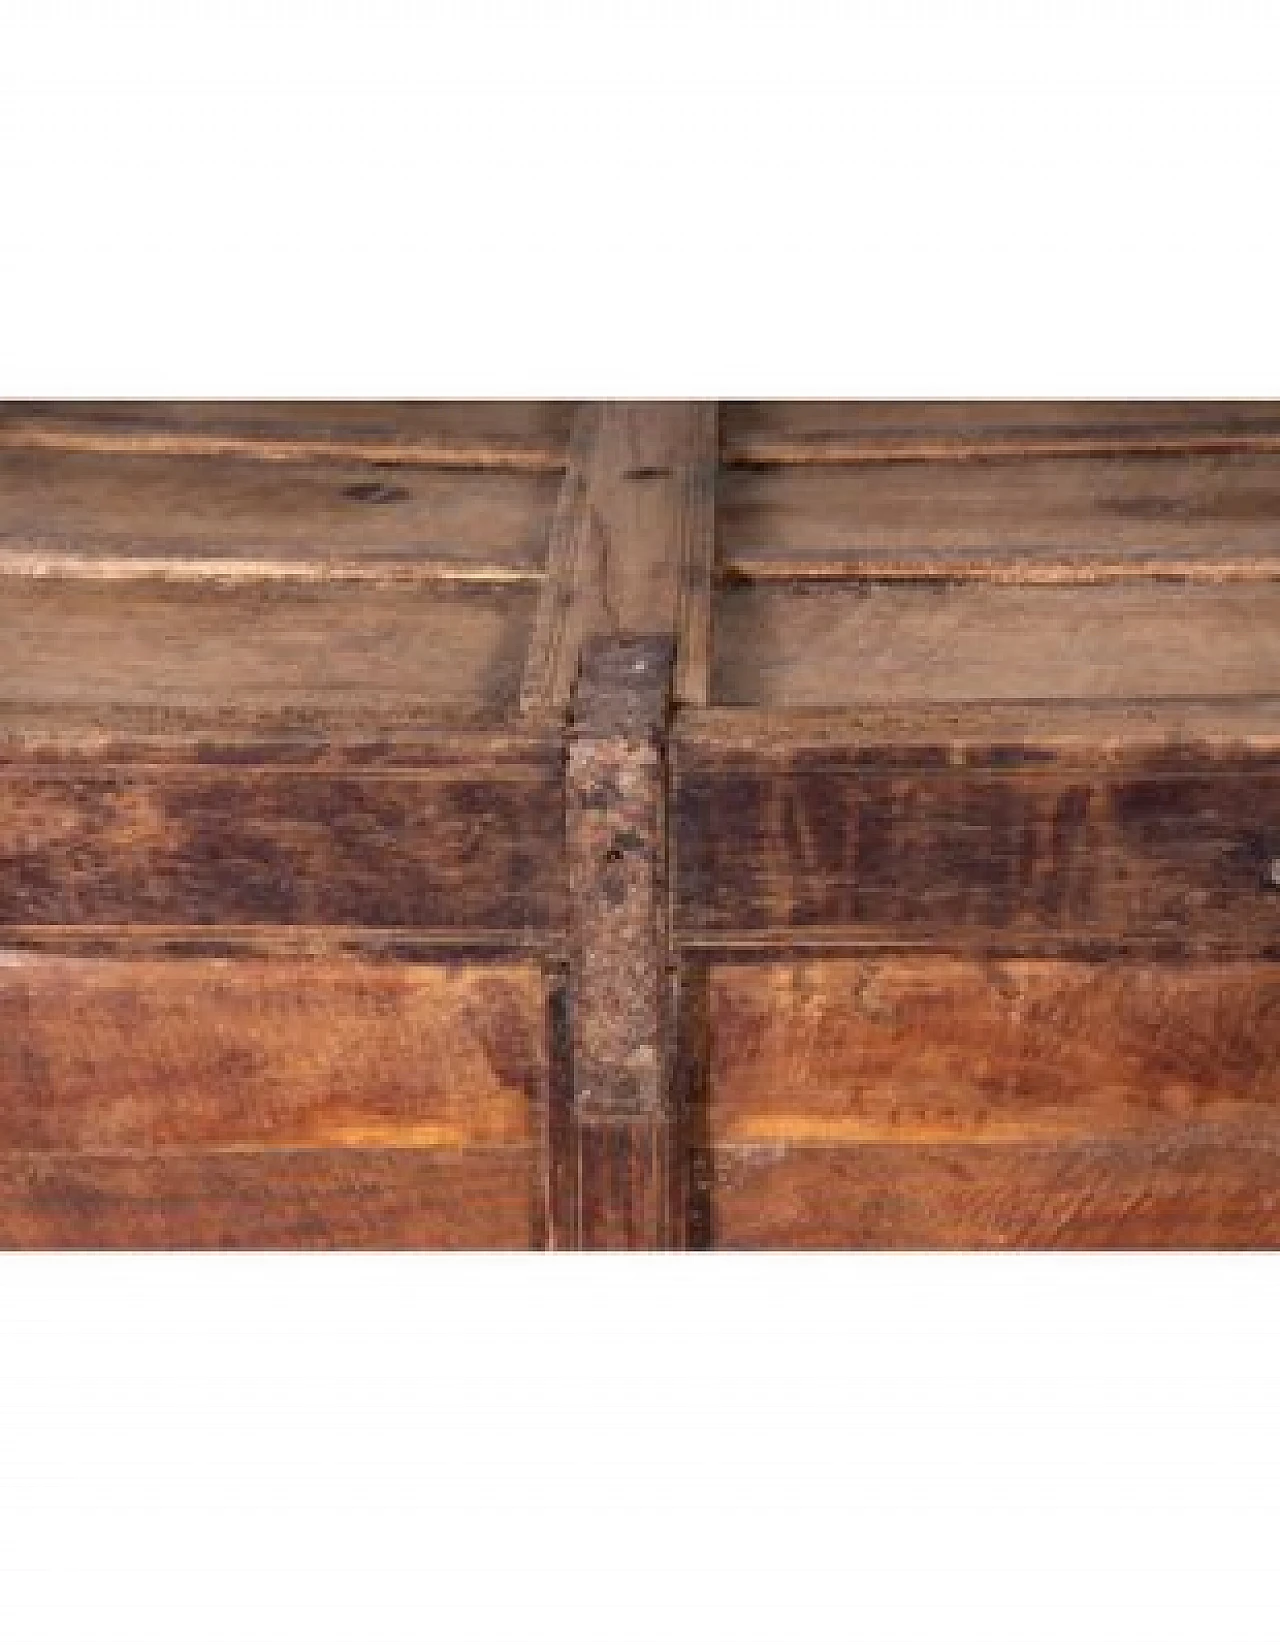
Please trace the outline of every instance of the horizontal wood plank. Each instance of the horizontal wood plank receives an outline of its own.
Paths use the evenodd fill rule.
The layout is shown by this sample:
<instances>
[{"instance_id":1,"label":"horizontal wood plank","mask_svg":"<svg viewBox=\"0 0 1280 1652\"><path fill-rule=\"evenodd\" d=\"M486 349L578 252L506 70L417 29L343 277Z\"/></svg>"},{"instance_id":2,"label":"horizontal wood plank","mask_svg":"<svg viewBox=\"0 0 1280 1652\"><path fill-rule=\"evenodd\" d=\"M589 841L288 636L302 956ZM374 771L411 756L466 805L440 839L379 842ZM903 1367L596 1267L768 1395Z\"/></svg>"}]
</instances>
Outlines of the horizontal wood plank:
<instances>
[{"instance_id":1,"label":"horizontal wood plank","mask_svg":"<svg viewBox=\"0 0 1280 1652\"><path fill-rule=\"evenodd\" d=\"M564 912L563 773L554 751L543 760L487 760L463 755L423 770L213 763L17 762L0 766L0 924L330 925L453 932L562 929Z\"/></svg>"},{"instance_id":2,"label":"horizontal wood plank","mask_svg":"<svg viewBox=\"0 0 1280 1652\"><path fill-rule=\"evenodd\" d=\"M524 1249L537 1240L533 1155L528 1148L480 1148L458 1151L340 1149L124 1155L0 1154L0 1248L153 1249Z\"/></svg>"},{"instance_id":3,"label":"horizontal wood plank","mask_svg":"<svg viewBox=\"0 0 1280 1652\"><path fill-rule=\"evenodd\" d=\"M730 402L722 403L722 452L728 465L844 464L1087 455L1280 451L1280 402L904 401L811 401Z\"/></svg>"},{"instance_id":4,"label":"horizontal wood plank","mask_svg":"<svg viewBox=\"0 0 1280 1652\"><path fill-rule=\"evenodd\" d=\"M980 963L945 956L720 966L711 970L710 1134L717 1144L1072 1144L1143 1139L1157 1145L1171 1133L1199 1130L1226 1143L1239 1134L1280 1144L1280 966L1254 963L1148 964L1005 959Z\"/></svg>"},{"instance_id":5,"label":"horizontal wood plank","mask_svg":"<svg viewBox=\"0 0 1280 1652\"><path fill-rule=\"evenodd\" d=\"M557 483L555 475L384 468L356 461L264 464L241 458L201 458L17 449L0 446L0 573L129 578L160 572L172 579L338 578L411 581L448 578L493 579L536 577L544 562Z\"/></svg>"},{"instance_id":6,"label":"horizontal wood plank","mask_svg":"<svg viewBox=\"0 0 1280 1652\"><path fill-rule=\"evenodd\" d=\"M0 700L12 709L9 722L56 721L56 710L157 708L168 714L186 711L212 719L232 711L248 719L289 710L320 717L332 712L359 714L375 727L380 717L415 715L427 724L438 713L498 723L515 704L535 603L533 591L513 589L387 589L281 585L204 587L147 580L122 586L80 581L33 582L0 578Z\"/></svg>"},{"instance_id":7,"label":"horizontal wood plank","mask_svg":"<svg viewBox=\"0 0 1280 1652\"><path fill-rule=\"evenodd\" d=\"M1029 459L1017 463L880 465L728 471L722 478L718 512L722 566L744 578L978 579L1004 582L1081 583L1141 577L1211 580L1274 579L1280 572L1280 448L1275 453L1144 457Z\"/></svg>"},{"instance_id":8,"label":"horizontal wood plank","mask_svg":"<svg viewBox=\"0 0 1280 1652\"><path fill-rule=\"evenodd\" d=\"M297 960L130 961L36 957L0 952L0 1150L112 1152L205 1147L465 1147L528 1144L545 1081L544 1012L540 973L534 966L440 967Z\"/></svg>"},{"instance_id":9,"label":"horizontal wood plank","mask_svg":"<svg viewBox=\"0 0 1280 1652\"><path fill-rule=\"evenodd\" d=\"M423 402L222 401L0 402L0 448L180 456L238 456L286 462L321 459L476 468L555 470L562 466L574 404L565 402L477 401Z\"/></svg>"},{"instance_id":10,"label":"horizontal wood plank","mask_svg":"<svg viewBox=\"0 0 1280 1652\"><path fill-rule=\"evenodd\" d=\"M949 767L946 745L922 752L905 743L896 750L773 748L766 757L702 751L681 741L677 745L674 807L676 923L682 945L694 938L788 930L932 936L1019 939L1054 936L1192 944L1217 937L1244 951L1274 949L1280 939L1280 771L1264 761L1190 765L1107 752L1036 764L1010 749L997 767Z\"/></svg>"},{"instance_id":11,"label":"horizontal wood plank","mask_svg":"<svg viewBox=\"0 0 1280 1652\"><path fill-rule=\"evenodd\" d=\"M1280 1151L1273 1141L1221 1143L1191 1135L1151 1146L1131 1143L1065 1147L918 1145L724 1147L714 1153L712 1231L720 1248L821 1249L1256 1249L1280 1247Z\"/></svg>"},{"instance_id":12,"label":"horizontal wood plank","mask_svg":"<svg viewBox=\"0 0 1280 1652\"><path fill-rule=\"evenodd\" d=\"M713 696L719 704L795 708L1007 700L1196 698L1274 693L1280 681L1280 586L1130 586L1094 589L967 586L774 589L748 586L722 592L716 606Z\"/></svg>"}]
</instances>

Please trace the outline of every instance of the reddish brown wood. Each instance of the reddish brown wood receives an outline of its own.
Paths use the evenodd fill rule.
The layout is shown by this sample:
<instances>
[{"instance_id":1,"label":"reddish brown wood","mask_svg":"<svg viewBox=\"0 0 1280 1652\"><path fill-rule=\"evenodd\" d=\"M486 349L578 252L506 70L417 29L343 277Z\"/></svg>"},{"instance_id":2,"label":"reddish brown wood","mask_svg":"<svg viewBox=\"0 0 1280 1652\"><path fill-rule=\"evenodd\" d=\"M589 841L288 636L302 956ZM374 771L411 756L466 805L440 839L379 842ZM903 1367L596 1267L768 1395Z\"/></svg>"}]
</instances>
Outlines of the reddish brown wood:
<instances>
[{"instance_id":1,"label":"reddish brown wood","mask_svg":"<svg viewBox=\"0 0 1280 1652\"><path fill-rule=\"evenodd\" d=\"M1074 1146L914 1145L726 1147L716 1150L713 1230L717 1245L727 1248L816 1249L1183 1249L1274 1248L1280 1245L1280 1150L1274 1138L1219 1143L1185 1131L1171 1131L1158 1143Z\"/></svg>"},{"instance_id":2,"label":"reddish brown wood","mask_svg":"<svg viewBox=\"0 0 1280 1652\"><path fill-rule=\"evenodd\" d=\"M0 1248L197 1249L523 1249L536 1238L530 1149L517 1147L453 1151L337 1149L119 1155L85 1154L0 1154Z\"/></svg>"},{"instance_id":3,"label":"reddish brown wood","mask_svg":"<svg viewBox=\"0 0 1280 1652\"><path fill-rule=\"evenodd\" d=\"M455 1148L527 1145L533 1138L533 1112L543 1089L545 1060L540 973L533 965L410 965L329 959L69 959L8 952L0 958L0 1151L142 1152L176 1148L322 1147Z\"/></svg>"}]
</instances>

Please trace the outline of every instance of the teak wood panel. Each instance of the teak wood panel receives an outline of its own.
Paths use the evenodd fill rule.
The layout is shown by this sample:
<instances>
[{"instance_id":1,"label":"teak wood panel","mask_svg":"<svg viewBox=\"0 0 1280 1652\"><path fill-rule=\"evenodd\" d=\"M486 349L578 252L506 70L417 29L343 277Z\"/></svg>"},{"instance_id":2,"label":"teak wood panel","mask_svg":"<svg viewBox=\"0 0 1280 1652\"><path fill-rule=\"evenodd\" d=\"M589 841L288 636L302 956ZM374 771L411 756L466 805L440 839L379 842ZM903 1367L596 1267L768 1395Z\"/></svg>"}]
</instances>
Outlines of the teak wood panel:
<instances>
[{"instance_id":1,"label":"teak wood panel","mask_svg":"<svg viewBox=\"0 0 1280 1652\"><path fill-rule=\"evenodd\" d=\"M0 569L37 573L90 571L126 575L162 569L172 577L262 578L274 575L418 578L451 570L458 577L531 575L543 565L557 486L554 474L376 466L355 461L269 464L250 458L199 458L7 449L0 442Z\"/></svg>"},{"instance_id":2,"label":"teak wood panel","mask_svg":"<svg viewBox=\"0 0 1280 1652\"><path fill-rule=\"evenodd\" d=\"M725 1149L715 1157L712 1235L720 1247L762 1249L1270 1249L1280 1246L1280 1153L1273 1142L1213 1143L1173 1136L1157 1144L1066 1146L822 1146Z\"/></svg>"},{"instance_id":3,"label":"teak wood panel","mask_svg":"<svg viewBox=\"0 0 1280 1652\"><path fill-rule=\"evenodd\" d=\"M722 561L727 569L748 578L986 578L1019 584L1132 578L1141 575L1214 580L1275 577L1280 569L1280 450L1275 452L1149 457L1066 457L1018 462L886 464L726 471L718 500Z\"/></svg>"},{"instance_id":4,"label":"teak wood panel","mask_svg":"<svg viewBox=\"0 0 1280 1652\"><path fill-rule=\"evenodd\" d=\"M1280 683L1280 585L1124 585L1091 589L944 585L925 587L740 587L723 592L717 602L713 696L716 702L788 709L911 703L1193 698L1271 694Z\"/></svg>"},{"instance_id":5,"label":"teak wood panel","mask_svg":"<svg viewBox=\"0 0 1280 1652\"><path fill-rule=\"evenodd\" d=\"M979 963L934 957L718 967L711 971L709 1126L714 1183L711 1230L718 1244L796 1246L1221 1245L1280 1241L1280 967L1254 964L1078 964L1040 960Z\"/></svg>"},{"instance_id":6,"label":"teak wood panel","mask_svg":"<svg viewBox=\"0 0 1280 1652\"><path fill-rule=\"evenodd\" d=\"M449 1149L530 1146L545 1086L545 1009L541 973L535 966L435 966L296 958L167 960L53 957L0 952L0 1152L149 1152L163 1150L368 1147Z\"/></svg>"},{"instance_id":7,"label":"teak wood panel","mask_svg":"<svg viewBox=\"0 0 1280 1652\"><path fill-rule=\"evenodd\" d=\"M913 769L900 749L895 765L876 752L774 753L769 763L719 762L692 746L679 749L675 787L676 923L683 938L815 930L896 934L904 941L938 933L968 936L974 946L1071 936L1180 943L1216 937L1241 949L1273 950L1280 939L1280 896L1275 879L1280 847L1280 772L1273 766L1202 765L1197 768L1120 759L970 768L949 766L945 747Z\"/></svg>"},{"instance_id":8,"label":"teak wood panel","mask_svg":"<svg viewBox=\"0 0 1280 1652\"><path fill-rule=\"evenodd\" d=\"M424 721L463 717L496 723L514 706L536 599L530 591L505 589L394 589L265 583L227 587L146 580L119 585L81 580L26 581L0 578L5 648L0 660L0 702L16 707L99 706L105 719L115 708L139 706L220 715L235 711L247 720L262 714L357 712L370 719L414 711Z\"/></svg>"},{"instance_id":9,"label":"teak wood panel","mask_svg":"<svg viewBox=\"0 0 1280 1652\"><path fill-rule=\"evenodd\" d=\"M100 1249L521 1249L543 1242L533 1187L535 1156L526 1148L447 1151L322 1149L187 1154L0 1155L0 1247Z\"/></svg>"},{"instance_id":10,"label":"teak wood panel","mask_svg":"<svg viewBox=\"0 0 1280 1652\"><path fill-rule=\"evenodd\" d=\"M0 762L0 925L329 925L440 931L464 936L471 931L560 932L564 919L563 774L553 756L505 761L459 756L419 769L194 761L115 763L96 759Z\"/></svg>"}]
</instances>

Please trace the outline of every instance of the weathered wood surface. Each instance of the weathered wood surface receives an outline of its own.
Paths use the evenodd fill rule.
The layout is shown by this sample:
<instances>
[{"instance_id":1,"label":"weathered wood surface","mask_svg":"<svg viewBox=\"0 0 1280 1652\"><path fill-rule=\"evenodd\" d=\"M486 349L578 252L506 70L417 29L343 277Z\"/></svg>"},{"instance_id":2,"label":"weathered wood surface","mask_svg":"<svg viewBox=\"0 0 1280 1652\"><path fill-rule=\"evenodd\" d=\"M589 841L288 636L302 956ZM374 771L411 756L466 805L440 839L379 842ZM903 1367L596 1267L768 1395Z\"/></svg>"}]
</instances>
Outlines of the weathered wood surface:
<instances>
[{"instance_id":1,"label":"weathered wood surface","mask_svg":"<svg viewBox=\"0 0 1280 1652\"><path fill-rule=\"evenodd\" d=\"M714 1243L723 1248L820 1249L1255 1249L1280 1247L1280 1153L1273 1139L1220 1144L1173 1130L1158 1144L1115 1144L1061 1147L908 1145L725 1148L715 1152Z\"/></svg>"},{"instance_id":2,"label":"weathered wood surface","mask_svg":"<svg viewBox=\"0 0 1280 1652\"><path fill-rule=\"evenodd\" d=\"M570 968L576 1243L587 1248L661 1248L670 1241L671 1047L668 953L664 728L671 691L672 649L669 638L596 638L585 650L575 700L568 759L566 844L569 864Z\"/></svg>"},{"instance_id":3,"label":"weathered wood surface","mask_svg":"<svg viewBox=\"0 0 1280 1652\"><path fill-rule=\"evenodd\" d=\"M932 402L812 401L728 402L721 404L723 458L728 465L786 465L1022 459L1039 457L1252 452L1280 452L1280 403L1141 401Z\"/></svg>"},{"instance_id":4,"label":"weathered wood surface","mask_svg":"<svg viewBox=\"0 0 1280 1652\"><path fill-rule=\"evenodd\" d=\"M553 471L563 466L574 404L566 402L474 401L428 402L219 401L15 402L0 404L0 448L117 454L213 457L242 456L271 461L352 460L364 463Z\"/></svg>"},{"instance_id":5,"label":"weathered wood surface","mask_svg":"<svg viewBox=\"0 0 1280 1652\"><path fill-rule=\"evenodd\" d=\"M1198 1132L1209 1142L1280 1141L1280 966L1256 963L1076 963L1039 959L986 962L932 956L716 966L710 971L709 1133L714 1144L1074 1145L1145 1141Z\"/></svg>"},{"instance_id":6,"label":"weathered wood surface","mask_svg":"<svg viewBox=\"0 0 1280 1652\"><path fill-rule=\"evenodd\" d=\"M375 724L380 716L415 713L423 722L462 715L496 724L514 707L535 599L528 590L344 589L330 585L260 583L230 588L149 580L115 586L75 580L33 581L0 578L4 649L0 657L0 703L46 713L57 706L111 708L158 707L170 712L238 713L248 725L261 714L357 712Z\"/></svg>"},{"instance_id":7,"label":"weathered wood surface","mask_svg":"<svg viewBox=\"0 0 1280 1652\"><path fill-rule=\"evenodd\" d=\"M1280 586L1137 585L1093 589L971 586L776 589L744 587L724 592L718 605L714 689L717 702L788 708L968 701L1187 698L1273 694L1280 683Z\"/></svg>"},{"instance_id":8,"label":"weathered wood surface","mask_svg":"<svg viewBox=\"0 0 1280 1652\"><path fill-rule=\"evenodd\" d=\"M716 416L714 403L618 402L583 408L552 536L547 593L531 649L521 701L526 711L562 711L568 706L582 645L593 636L654 634L680 637L675 693L679 700L697 704L706 702L716 486Z\"/></svg>"},{"instance_id":9,"label":"weathered wood surface","mask_svg":"<svg viewBox=\"0 0 1280 1652\"><path fill-rule=\"evenodd\" d=\"M17 761L0 764L0 924L333 925L452 931L561 931L564 923L563 774L554 750L544 758L489 760L458 755L419 770L318 763L190 762Z\"/></svg>"},{"instance_id":10,"label":"weathered wood surface","mask_svg":"<svg viewBox=\"0 0 1280 1652\"><path fill-rule=\"evenodd\" d=\"M1034 936L1186 942L1219 938L1262 954L1280 943L1280 769L1225 762L1191 769L1160 760L1126 763L1123 758L1020 765L1014 753L996 767L952 767L946 746L925 751L776 750L760 761L678 744L674 788L675 922L682 945L699 937L815 929L911 939L949 934L983 948Z\"/></svg>"},{"instance_id":11,"label":"weathered wood surface","mask_svg":"<svg viewBox=\"0 0 1280 1652\"><path fill-rule=\"evenodd\" d=\"M7 449L0 445L0 572L132 578L151 571L172 579L260 580L268 577L398 581L536 578L544 560L557 484L554 474L472 472L331 462L262 464L249 458L199 458Z\"/></svg>"},{"instance_id":12,"label":"weathered wood surface","mask_svg":"<svg viewBox=\"0 0 1280 1652\"><path fill-rule=\"evenodd\" d=\"M0 411L0 1243L110 1245L1223 1245L1280 1243L1280 1135L1272 1121L1280 983L1280 405L612 404L22 406ZM630 653L661 670L609 675Z\"/></svg>"},{"instance_id":13,"label":"weathered wood surface","mask_svg":"<svg viewBox=\"0 0 1280 1652\"><path fill-rule=\"evenodd\" d=\"M324 1149L238 1152L111 1154L0 1154L0 1248L160 1249L520 1249L539 1242L532 1151L517 1147L452 1151Z\"/></svg>"},{"instance_id":14,"label":"weathered wood surface","mask_svg":"<svg viewBox=\"0 0 1280 1652\"><path fill-rule=\"evenodd\" d=\"M302 959L165 961L57 958L0 952L0 1150L105 1153L210 1148L454 1148L528 1145L545 1080L543 992L536 966L410 966Z\"/></svg>"},{"instance_id":15,"label":"weathered wood surface","mask_svg":"<svg viewBox=\"0 0 1280 1652\"><path fill-rule=\"evenodd\" d=\"M1280 568L1280 449L1273 453L1089 459L1076 457L987 464L890 464L727 471L722 479L719 513L722 559L728 571L749 578L983 579L1017 584L1091 582L1142 577L1226 580L1275 578Z\"/></svg>"}]
</instances>

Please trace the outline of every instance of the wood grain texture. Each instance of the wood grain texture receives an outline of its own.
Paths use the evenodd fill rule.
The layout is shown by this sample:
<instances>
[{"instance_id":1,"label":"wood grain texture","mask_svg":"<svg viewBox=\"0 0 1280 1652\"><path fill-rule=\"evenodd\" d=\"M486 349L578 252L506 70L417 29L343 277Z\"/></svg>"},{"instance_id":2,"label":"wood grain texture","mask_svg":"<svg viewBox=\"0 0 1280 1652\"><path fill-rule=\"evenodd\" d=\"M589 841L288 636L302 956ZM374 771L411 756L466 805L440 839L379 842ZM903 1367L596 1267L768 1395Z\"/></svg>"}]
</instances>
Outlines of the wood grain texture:
<instances>
[{"instance_id":1,"label":"wood grain texture","mask_svg":"<svg viewBox=\"0 0 1280 1652\"><path fill-rule=\"evenodd\" d=\"M11 1249L523 1249L534 1237L531 1152L525 1148L484 1148L459 1151L337 1149L124 1155L0 1154L0 1247Z\"/></svg>"},{"instance_id":2,"label":"wood grain texture","mask_svg":"<svg viewBox=\"0 0 1280 1652\"><path fill-rule=\"evenodd\" d=\"M1056 764L1027 762L1013 749L997 767L951 767L948 750L892 749L772 750L767 759L710 753L677 741L674 790L675 920L681 945L700 935L809 930L914 937L949 935L986 943L1052 936L1191 944L1216 937L1262 954L1280 941L1280 900L1274 880L1280 852L1280 775L1273 764L1203 763L1191 768L1164 759L1127 761L1113 753Z\"/></svg>"},{"instance_id":3,"label":"wood grain texture","mask_svg":"<svg viewBox=\"0 0 1280 1652\"><path fill-rule=\"evenodd\" d=\"M503 580L536 577L544 561L556 488L554 475L384 468L356 463L260 464L251 460L13 450L0 447L0 571L38 575L135 577L152 572L173 579L324 578L409 581L448 578Z\"/></svg>"},{"instance_id":4,"label":"wood grain texture","mask_svg":"<svg viewBox=\"0 0 1280 1652\"><path fill-rule=\"evenodd\" d=\"M117 586L78 581L34 582L0 578L0 701L47 716L56 707L151 708L216 716L232 711L248 719L264 713L355 711L375 725L379 717L414 714L429 724L434 713L498 722L514 707L535 600L530 591L348 588L267 584L228 588L146 581Z\"/></svg>"},{"instance_id":5,"label":"wood grain texture","mask_svg":"<svg viewBox=\"0 0 1280 1652\"><path fill-rule=\"evenodd\" d=\"M1171 1135L1157 1146L1142 1144L1071 1146L839 1146L724 1148L715 1153L714 1234L721 1248L829 1249L1271 1249L1280 1245L1280 1155L1273 1141L1220 1143L1193 1135Z\"/></svg>"},{"instance_id":6,"label":"wood grain texture","mask_svg":"<svg viewBox=\"0 0 1280 1652\"><path fill-rule=\"evenodd\" d=\"M1280 966L1255 963L1089 964L1033 959L980 962L943 956L721 966L711 969L710 1135L717 1144L1057 1144L1163 1139L1200 1130L1208 1141L1270 1140L1280 1148Z\"/></svg>"},{"instance_id":7,"label":"wood grain texture","mask_svg":"<svg viewBox=\"0 0 1280 1652\"><path fill-rule=\"evenodd\" d=\"M716 413L713 403L609 402L583 411L554 529L551 563L521 705L527 710L551 711L567 707L583 642L590 636L665 634L677 636L676 698L695 704L706 702L716 479Z\"/></svg>"},{"instance_id":8,"label":"wood grain texture","mask_svg":"<svg viewBox=\"0 0 1280 1652\"><path fill-rule=\"evenodd\" d=\"M783 708L972 701L1082 699L1138 699L1273 694L1280 681L1280 586L1128 586L1093 589L969 586L776 589L744 587L722 592L717 605L714 695L718 702Z\"/></svg>"},{"instance_id":9,"label":"wood grain texture","mask_svg":"<svg viewBox=\"0 0 1280 1652\"><path fill-rule=\"evenodd\" d=\"M728 465L786 465L1022 459L1034 457L1257 452L1280 452L1280 402L1122 402L934 402L814 401L728 402L721 404L723 458Z\"/></svg>"},{"instance_id":10,"label":"wood grain texture","mask_svg":"<svg viewBox=\"0 0 1280 1652\"><path fill-rule=\"evenodd\" d=\"M891 464L728 471L721 481L719 514L722 562L728 571L752 579L810 577L899 579L956 578L1017 582L1067 583L1147 577L1224 580L1275 578L1280 568L1280 455L1276 453L1041 459L995 464Z\"/></svg>"},{"instance_id":11,"label":"wood grain texture","mask_svg":"<svg viewBox=\"0 0 1280 1652\"><path fill-rule=\"evenodd\" d=\"M289 463L311 459L554 472L563 465L573 404L565 402L473 401L430 402L212 401L0 402L0 448L118 454L220 457L235 456Z\"/></svg>"},{"instance_id":12,"label":"wood grain texture","mask_svg":"<svg viewBox=\"0 0 1280 1652\"><path fill-rule=\"evenodd\" d=\"M168 1148L323 1147L463 1147L529 1145L532 1114L546 1081L540 972L532 966L440 967L303 960L128 961L35 957L0 952L0 1151L143 1152Z\"/></svg>"},{"instance_id":13,"label":"wood grain texture","mask_svg":"<svg viewBox=\"0 0 1280 1652\"><path fill-rule=\"evenodd\" d=\"M564 924L563 774L554 754L547 761L469 761L464 755L422 770L215 763L18 762L0 765L0 924L324 925L453 931L560 930Z\"/></svg>"},{"instance_id":14,"label":"wood grain texture","mask_svg":"<svg viewBox=\"0 0 1280 1652\"><path fill-rule=\"evenodd\" d=\"M573 1115L576 1134L576 1238L582 1248L663 1248L671 1237L668 1207L671 1126L664 731L671 690L673 649L670 637L594 638L586 645L575 696L566 790L566 843L568 851Z\"/></svg>"}]
</instances>

